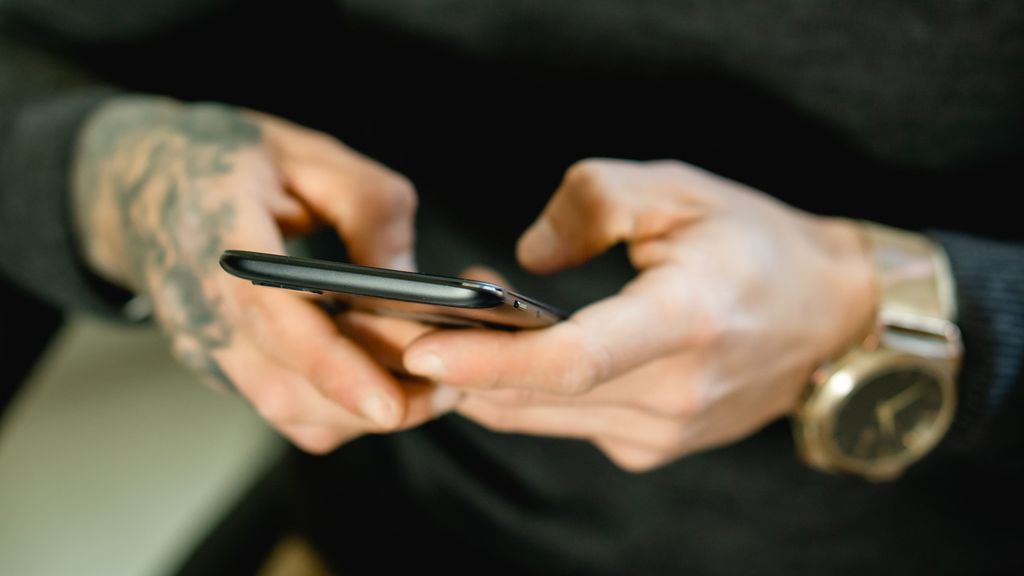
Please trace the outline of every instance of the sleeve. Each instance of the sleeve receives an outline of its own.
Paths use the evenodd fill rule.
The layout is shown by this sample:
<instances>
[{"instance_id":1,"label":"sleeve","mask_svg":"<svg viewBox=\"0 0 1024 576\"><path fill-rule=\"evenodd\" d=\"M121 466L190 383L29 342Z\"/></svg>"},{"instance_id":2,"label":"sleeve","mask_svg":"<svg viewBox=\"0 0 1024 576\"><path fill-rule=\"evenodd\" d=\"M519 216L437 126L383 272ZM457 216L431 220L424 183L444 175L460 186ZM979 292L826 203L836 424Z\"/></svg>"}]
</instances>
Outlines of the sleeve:
<instances>
[{"instance_id":1,"label":"sleeve","mask_svg":"<svg viewBox=\"0 0 1024 576\"><path fill-rule=\"evenodd\" d=\"M65 309L81 309L114 319L138 320L146 316L130 293L100 278L89 270L80 254L71 223L69 188L70 167L76 136L84 119L106 99L118 94L118 90L95 79L85 70L71 62L17 37L0 12L0 183L0 274L52 304Z\"/></svg>"},{"instance_id":2,"label":"sleeve","mask_svg":"<svg viewBox=\"0 0 1024 576\"><path fill-rule=\"evenodd\" d=\"M947 231L934 231L930 233L943 246L949 258L956 285L958 323L964 340L964 359L958 383L959 401L951 439L955 445L972 449L994 443L1002 445L1007 441L1024 443L1014 439L1022 434L1010 432L1007 428L1017 428L1020 415L1015 413L1024 393L1024 244L985 239Z\"/></svg>"},{"instance_id":3,"label":"sleeve","mask_svg":"<svg viewBox=\"0 0 1024 576\"><path fill-rule=\"evenodd\" d=\"M339 21L344 15L335 3L298 3L282 9L281 3L263 0L139 0L112 2L105 0L0 0L0 274L56 307L89 311L114 319L134 321L150 316L147 302L102 279L87 267L76 242L69 198L70 170L78 131L89 114L108 99L128 92L158 94L185 101L218 101L259 109L307 124L312 110L339 109L335 91L314 91L297 100L292 90L267 90L267 70L287 70L289 80L322 75L322 60L309 54L342 54Z\"/></svg>"}]
</instances>

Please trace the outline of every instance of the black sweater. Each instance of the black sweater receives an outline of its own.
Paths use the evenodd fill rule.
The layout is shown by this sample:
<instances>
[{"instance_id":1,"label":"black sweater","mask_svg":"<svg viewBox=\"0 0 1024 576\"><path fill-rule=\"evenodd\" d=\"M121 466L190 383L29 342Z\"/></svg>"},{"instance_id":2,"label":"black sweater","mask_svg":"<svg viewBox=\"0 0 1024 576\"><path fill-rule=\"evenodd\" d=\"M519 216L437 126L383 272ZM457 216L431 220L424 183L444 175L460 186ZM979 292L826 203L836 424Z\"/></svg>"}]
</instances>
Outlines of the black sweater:
<instances>
[{"instance_id":1,"label":"black sweater","mask_svg":"<svg viewBox=\"0 0 1024 576\"><path fill-rule=\"evenodd\" d=\"M914 573L989 573L1022 571L1019 483L1024 477L1024 427L1020 425L1024 342L1024 227L1009 205L1024 155L1024 8L1010 0L841 2L836 0L596 0L271 2L224 0L0 0L0 272L58 305L121 319L124 294L93 276L83 265L69 222L68 162L81 120L105 97L127 91L236 103L281 115L328 132L412 177L422 195L421 269L449 273L479 256L500 263L526 291L573 308L616 288L628 274L615 258L550 281L516 275L509 264L514 239L538 212L567 164L581 157L678 158L745 182L809 211L875 220L933 234L951 254L966 352L955 431L941 447L898 482L880 485L810 472L796 461L784 421L740 443L681 460L646 476L622 473L584 442L492 434L455 415L400 435L362 438L329 458L296 457L303 490L296 499L319 543L346 572L430 563L452 567L478 565L481 572L652 574L835 573L904 569ZM458 255L430 248L453 237L466 248Z\"/></svg>"}]
</instances>

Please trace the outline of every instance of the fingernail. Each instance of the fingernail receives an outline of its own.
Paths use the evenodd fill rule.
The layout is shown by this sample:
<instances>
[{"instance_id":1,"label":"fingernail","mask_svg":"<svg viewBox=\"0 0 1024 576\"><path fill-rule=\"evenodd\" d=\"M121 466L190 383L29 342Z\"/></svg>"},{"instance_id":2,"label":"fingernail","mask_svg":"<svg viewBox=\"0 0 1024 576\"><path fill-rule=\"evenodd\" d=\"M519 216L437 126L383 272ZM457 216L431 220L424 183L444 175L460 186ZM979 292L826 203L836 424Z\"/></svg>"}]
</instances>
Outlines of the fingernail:
<instances>
[{"instance_id":1,"label":"fingernail","mask_svg":"<svg viewBox=\"0 0 1024 576\"><path fill-rule=\"evenodd\" d=\"M527 259L531 261L547 260L558 247L558 236L547 218L541 218L525 232L519 243L518 252L521 259Z\"/></svg>"},{"instance_id":2,"label":"fingernail","mask_svg":"<svg viewBox=\"0 0 1024 576\"><path fill-rule=\"evenodd\" d=\"M362 399L359 406L362 414L376 423L384 427L390 427L397 424L396 419L397 411L392 401L382 394L378 392L371 392Z\"/></svg>"},{"instance_id":3,"label":"fingernail","mask_svg":"<svg viewBox=\"0 0 1024 576\"><path fill-rule=\"evenodd\" d=\"M419 376L436 380L440 379L444 376L446 369L444 363L438 355L432 352L421 352L410 357L406 364L407 369L412 373Z\"/></svg>"},{"instance_id":4,"label":"fingernail","mask_svg":"<svg viewBox=\"0 0 1024 576\"><path fill-rule=\"evenodd\" d=\"M387 267L391 269L407 271L416 271L416 266L413 254L411 252L407 252L400 255L391 260Z\"/></svg>"},{"instance_id":5,"label":"fingernail","mask_svg":"<svg viewBox=\"0 0 1024 576\"><path fill-rule=\"evenodd\" d=\"M431 404L435 413L439 414L451 411L462 400L463 393L449 386L439 384L433 393L431 399Z\"/></svg>"}]
</instances>

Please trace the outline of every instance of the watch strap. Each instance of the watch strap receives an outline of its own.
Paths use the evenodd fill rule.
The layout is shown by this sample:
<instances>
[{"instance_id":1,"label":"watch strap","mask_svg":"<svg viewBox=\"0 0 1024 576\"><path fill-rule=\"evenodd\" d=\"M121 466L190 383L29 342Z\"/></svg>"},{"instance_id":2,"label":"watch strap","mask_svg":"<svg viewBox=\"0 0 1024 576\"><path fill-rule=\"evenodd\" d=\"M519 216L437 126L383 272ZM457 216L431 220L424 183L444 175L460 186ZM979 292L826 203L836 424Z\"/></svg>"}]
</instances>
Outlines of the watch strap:
<instances>
[{"instance_id":1,"label":"watch strap","mask_svg":"<svg viewBox=\"0 0 1024 576\"><path fill-rule=\"evenodd\" d=\"M956 314L955 285L948 258L941 246L925 235L869 222L862 222L862 230L876 266L880 291L878 307L880 327L927 334L939 338L940 347L946 349L941 355L957 355L960 345L959 332L955 326ZM900 339L900 335L888 329L888 337ZM917 346L928 346L924 341Z\"/></svg>"}]
</instances>

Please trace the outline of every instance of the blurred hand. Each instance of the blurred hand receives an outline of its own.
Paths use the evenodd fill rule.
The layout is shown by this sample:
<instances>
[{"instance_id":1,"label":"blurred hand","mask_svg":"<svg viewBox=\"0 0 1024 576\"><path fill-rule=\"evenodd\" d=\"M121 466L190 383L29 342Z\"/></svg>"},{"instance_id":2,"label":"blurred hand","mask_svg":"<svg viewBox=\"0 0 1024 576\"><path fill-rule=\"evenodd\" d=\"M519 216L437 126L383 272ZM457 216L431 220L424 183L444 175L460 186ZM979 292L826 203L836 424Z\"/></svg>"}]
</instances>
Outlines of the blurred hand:
<instances>
[{"instance_id":1,"label":"blurred hand","mask_svg":"<svg viewBox=\"0 0 1024 576\"><path fill-rule=\"evenodd\" d=\"M455 395L423 381L401 380L343 333L344 326L372 335L373 323L336 323L307 294L259 287L225 273L217 263L224 248L284 253L283 238L327 224L336 227L355 263L411 270L413 266L413 217L417 199L409 180L325 135L264 114L213 104L182 104L160 98L134 97L113 100L96 111L85 124L78 144L74 175L73 198L76 225L86 261L102 276L151 298L157 320L169 336L176 356L208 382L238 389L273 426L303 449L321 454L363 434L410 428L450 409ZM413 338L423 330L407 322L399 333Z\"/></svg>"},{"instance_id":2,"label":"blurred hand","mask_svg":"<svg viewBox=\"0 0 1024 576\"><path fill-rule=\"evenodd\" d=\"M572 167L541 216L519 241L517 256L530 272L548 273L583 263L621 241L627 242L631 262L641 273L617 295L584 308L566 321L546 329L511 333L483 330L441 330L419 337L403 354L409 371L467 392L457 411L493 430L586 439L592 442L613 461L627 470L649 470L686 454L741 439L791 410L813 369L865 335L872 322L876 297L873 267L853 223L807 215L739 184L674 161L643 163L609 160L586 160Z\"/></svg>"}]
</instances>

